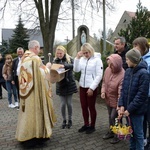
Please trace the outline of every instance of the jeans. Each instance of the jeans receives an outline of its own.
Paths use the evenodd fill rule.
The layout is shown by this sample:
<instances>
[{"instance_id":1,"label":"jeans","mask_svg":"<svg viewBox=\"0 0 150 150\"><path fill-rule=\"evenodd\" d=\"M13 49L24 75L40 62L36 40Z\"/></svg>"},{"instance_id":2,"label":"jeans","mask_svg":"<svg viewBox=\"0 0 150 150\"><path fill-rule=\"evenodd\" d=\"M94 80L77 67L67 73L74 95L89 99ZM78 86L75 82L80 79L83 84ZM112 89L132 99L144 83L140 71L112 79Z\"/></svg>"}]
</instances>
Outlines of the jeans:
<instances>
[{"instance_id":1,"label":"jeans","mask_svg":"<svg viewBox=\"0 0 150 150\"><path fill-rule=\"evenodd\" d=\"M144 135L144 139L146 139L148 134L148 139L150 136L150 114L149 116L150 112L150 97L148 98L148 102L147 106L148 108L144 116L143 127Z\"/></svg>"},{"instance_id":2,"label":"jeans","mask_svg":"<svg viewBox=\"0 0 150 150\"><path fill-rule=\"evenodd\" d=\"M68 120L72 120L72 95L68 95L66 96L59 96L61 101L61 111L63 119L64 120L66 120L66 107L67 105L68 113Z\"/></svg>"},{"instance_id":3,"label":"jeans","mask_svg":"<svg viewBox=\"0 0 150 150\"><path fill-rule=\"evenodd\" d=\"M17 93L16 86L15 85L10 82L12 81L6 81L6 86L8 93L8 100L9 104L12 104L12 94L13 94L15 102L17 102Z\"/></svg>"},{"instance_id":4,"label":"jeans","mask_svg":"<svg viewBox=\"0 0 150 150\"><path fill-rule=\"evenodd\" d=\"M144 144L143 139L144 141L143 125L144 115L132 115L130 116L131 122L131 123L133 131L133 137L131 137L130 142L130 150L144 150Z\"/></svg>"}]
</instances>

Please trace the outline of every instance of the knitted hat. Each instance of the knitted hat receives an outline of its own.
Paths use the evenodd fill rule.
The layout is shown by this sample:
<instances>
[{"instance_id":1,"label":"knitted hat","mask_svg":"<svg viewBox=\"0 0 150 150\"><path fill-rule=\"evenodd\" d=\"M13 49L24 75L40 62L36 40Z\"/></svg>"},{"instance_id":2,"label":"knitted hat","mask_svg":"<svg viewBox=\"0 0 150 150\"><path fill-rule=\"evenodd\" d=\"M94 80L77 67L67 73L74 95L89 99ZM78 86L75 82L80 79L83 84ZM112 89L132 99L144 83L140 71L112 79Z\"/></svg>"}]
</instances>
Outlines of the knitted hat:
<instances>
[{"instance_id":1,"label":"knitted hat","mask_svg":"<svg viewBox=\"0 0 150 150\"><path fill-rule=\"evenodd\" d=\"M140 62L141 58L141 53L138 51L140 50L133 49L129 50L126 54L126 56L132 63L137 64Z\"/></svg>"}]
</instances>

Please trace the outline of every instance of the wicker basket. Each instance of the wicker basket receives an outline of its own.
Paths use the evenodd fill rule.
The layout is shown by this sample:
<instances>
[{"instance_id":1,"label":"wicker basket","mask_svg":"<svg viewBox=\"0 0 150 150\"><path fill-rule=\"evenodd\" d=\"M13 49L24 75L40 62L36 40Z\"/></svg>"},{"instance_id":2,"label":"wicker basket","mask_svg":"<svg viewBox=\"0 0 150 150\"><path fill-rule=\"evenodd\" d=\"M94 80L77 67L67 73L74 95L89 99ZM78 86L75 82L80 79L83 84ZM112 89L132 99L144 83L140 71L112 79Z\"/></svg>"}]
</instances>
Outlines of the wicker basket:
<instances>
[{"instance_id":1,"label":"wicker basket","mask_svg":"<svg viewBox=\"0 0 150 150\"><path fill-rule=\"evenodd\" d=\"M115 120L115 126L111 126L110 128L113 133L117 135L117 137L121 140L129 140L131 138L133 130L132 130L130 118L128 117L123 117L121 120L117 118ZM126 120L125 122L123 121ZM125 123L126 121L126 125Z\"/></svg>"}]
</instances>

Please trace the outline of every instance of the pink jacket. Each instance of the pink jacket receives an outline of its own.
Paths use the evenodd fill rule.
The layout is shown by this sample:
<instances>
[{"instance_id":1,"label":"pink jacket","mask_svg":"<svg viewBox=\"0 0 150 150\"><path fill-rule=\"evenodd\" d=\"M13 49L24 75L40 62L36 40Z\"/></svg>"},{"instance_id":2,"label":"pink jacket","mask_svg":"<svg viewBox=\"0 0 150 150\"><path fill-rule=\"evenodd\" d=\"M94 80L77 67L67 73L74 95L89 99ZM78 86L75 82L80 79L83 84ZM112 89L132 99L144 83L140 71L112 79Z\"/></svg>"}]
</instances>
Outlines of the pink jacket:
<instances>
[{"instance_id":1,"label":"pink jacket","mask_svg":"<svg viewBox=\"0 0 150 150\"><path fill-rule=\"evenodd\" d=\"M105 100L107 105L111 107L116 108L117 106L118 99L120 95L120 91L122 86L122 83L124 76L125 71L124 70L122 66L122 58L117 54L112 54L106 59L109 59L109 62L113 64L114 68L114 72L113 73L110 67L107 67L104 73L102 84L101 93L105 93Z\"/></svg>"}]
</instances>

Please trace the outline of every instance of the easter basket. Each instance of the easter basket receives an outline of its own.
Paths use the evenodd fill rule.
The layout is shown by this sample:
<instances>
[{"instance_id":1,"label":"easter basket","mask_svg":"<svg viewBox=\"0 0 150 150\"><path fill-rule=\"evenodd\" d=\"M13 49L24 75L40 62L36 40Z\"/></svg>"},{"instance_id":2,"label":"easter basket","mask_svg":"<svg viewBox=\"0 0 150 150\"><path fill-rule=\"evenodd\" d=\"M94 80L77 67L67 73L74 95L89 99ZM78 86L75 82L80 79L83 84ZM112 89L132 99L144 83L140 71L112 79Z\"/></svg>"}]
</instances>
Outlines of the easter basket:
<instances>
[{"instance_id":1,"label":"easter basket","mask_svg":"<svg viewBox=\"0 0 150 150\"><path fill-rule=\"evenodd\" d=\"M111 131L115 134L116 134L119 139L122 140L129 140L132 136L133 131L131 126L131 122L129 116L127 117L122 117L122 119L120 119L116 118L115 121L115 125L114 126L110 126ZM124 121L125 119L126 121ZM126 124L124 123L126 122Z\"/></svg>"}]
</instances>

